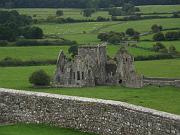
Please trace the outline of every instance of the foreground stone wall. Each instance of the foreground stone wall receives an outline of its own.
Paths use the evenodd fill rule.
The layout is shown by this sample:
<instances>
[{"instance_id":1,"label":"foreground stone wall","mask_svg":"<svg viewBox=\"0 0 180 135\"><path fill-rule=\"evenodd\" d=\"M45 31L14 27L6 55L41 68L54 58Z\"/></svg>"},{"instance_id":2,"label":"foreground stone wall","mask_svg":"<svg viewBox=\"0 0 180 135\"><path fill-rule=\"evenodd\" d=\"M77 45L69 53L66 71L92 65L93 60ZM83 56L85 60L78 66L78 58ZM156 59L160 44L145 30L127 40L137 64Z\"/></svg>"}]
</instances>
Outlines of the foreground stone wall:
<instances>
[{"instance_id":1,"label":"foreground stone wall","mask_svg":"<svg viewBox=\"0 0 180 135\"><path fill-rule=\"evenodd\" d=\"M158 78L148 77L144 77L143 80L143 82L145 86L149 85L162 86L169 86L180 87L180 79L166 78Z\"/></svg>"},{"instance_id":2,"label":"foreground stone wall","mask_svg":"<svg viewBox=\"0 0 180 135\"><path fill-rule=\"evenodd\" d=\"M42 123L51 124L56 126L79 129L83 131L91 132L96 133L102 135L164 135L180 135L180 116L141 107L120 102L107 100L85 98L77 97L65 96L53 94L22 91L20 91L0 88L0 122L1 124L9 122L10 123L18 122L33 123Z\"/></svg>"}]
</instances>

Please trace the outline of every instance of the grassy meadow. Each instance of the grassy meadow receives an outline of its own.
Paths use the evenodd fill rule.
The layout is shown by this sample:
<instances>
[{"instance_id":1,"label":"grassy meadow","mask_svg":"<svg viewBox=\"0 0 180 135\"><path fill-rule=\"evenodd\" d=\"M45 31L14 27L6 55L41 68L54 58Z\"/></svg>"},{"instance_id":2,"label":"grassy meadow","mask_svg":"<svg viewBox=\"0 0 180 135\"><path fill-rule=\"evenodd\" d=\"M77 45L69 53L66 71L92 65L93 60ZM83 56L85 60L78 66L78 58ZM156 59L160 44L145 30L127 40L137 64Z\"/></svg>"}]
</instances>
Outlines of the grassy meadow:
<instances>
[{"instance_id":1,"label":"grassy meadow","mask_svg":"<svg viewBox=\"0 0 180 135\"><path fill-rule=\"evenodd\" d=\"M12 88L21 89L26 89L32 85L28 82L28 78L32 73L33 72L39 69L43 69L44 70L51 76L53 76L55 72L55 65L50 65L48 66L37 66L19 67L0 67L0 87ZM163 77L180 78L180 71L179 69L180 65L180 61L179 59L175 59L173 60L163 60L145 61L139 61L135 62L135 67L139 74L142 74L146 76L155 77Z\"/></svg>"},{"instance_id":2,"label":"grassy meadow","mask_svg":"<svg viewBox=\"0 0 180 135\"><path fill-rule=\"evenodd\" d=\"M160 87L152 86L146 87L139 89L128 88L117 86L102 86L87 88L37 88L32 88L32 85L28 81L29 76L36 70L41 69L45 70L47 73L53 77L55 70L55 66L31 66L27 67L0 67L0 87L8 88L21 89L33 91L45 92L52 93L67 95L87 97L95 98L106 99L121 101L130 103L147 107L153 108L159 110L173 113L180 114L180 110L179 106L180 102L179 98L180 96L179 88L167 87ZM177 69L180 65L180 61L176 60L161 60L157 61L136 62L135 64L137 69L139 73L153 77L157 75L160 77L180 77L180 70ZM158 65L158 70L156 69Z\"/></svg>"},{"instance_id":3,"label":"grassy meadow","mask_svg":"<svg viewBox=\"0 0 180 135\"><path fill-rule=\"evenodd\" d=\"M30 47L4 47L0 48L0 60L6 58L6 57L10 57L19 59L24 60L49 60L56 59L58 56L60 50L62 50L67 54L69 46L37 46L33 47L29 46Z\"/></svg>"},{"instance_id":4,"label":"grassy meadow","mask_svg":"<svg viewBox=\"0 0 180 135\"><path fill-rule=\"evenodd\" d=\"M17 8L13 9L2 9L5 10L16 10L22 14L28 15L33 17L35 19L45 19L50 16L55 16L58 9L56 8L45 8L41 9L37 8ZM140 9L142 14L143 13L160 13L158 14L165 13L171 13L180 10L180 5L148 5L146 6L138 6ZM64 11L64 15L62 17L66 18L69 17L77 19L87 19L87 18L82 16L82 9L76 9L66 8L64 9L59 9ZM107 18L109 17L110 19L110 16L107 11L99 11L95 13L89 18L91 19L95 19L99 16L105 17Z\"/></svg>"},{"instance_id":5,"label":"grassy meadow","mask_svg":"<svg viewBox=\"0 0 180 135\"><path fill-rule=\"evenodd\" d=\"M32 47L31 46L27 47L4 47L0 48L0 60L5 59L3 58L10 57L15 58L23 60L50 60L57 59L57 57L59 53L60 50L62 50L69 56L68 50L69 46L36 46ZM156 52L134 48L129 47L127 48L129 52L129 53L133 55L134 56L146 56L156 54ZM107 48L107 54L112 57L114 57L116 53L121 47L121 45L108 45Z\"/></svg>"},{"instance_id":6,"label":"grassy meadow","mask_svg":"<svg viewBox=\"0 0 180 135\"><path fill-rule=\"evenodd\" d=\"M31 88L33 87L28 81L28 77L35 71L39 69L43 69L51 76L53 76L55 69L55 65L48 65L50 66L6 67L0 67L0 87L19 89L53 93L60 94L78 96L89 97L122 101L134 104L152 108L159 110L177 114L180 114L180 93L179 88L169 87L154 87L156 86L145 87L141 89L133 89L116 86L113 87L109 86L101 86L90 88L62 88L40 89ZM97 22L71 23L64 24L52 23L41 23L33 25L42 28L46 37L53 35L57 35L57 37L62 37L66 39L77 41L77 43L81 45L92 44L96 44L101 41L97 38L98 33L112 31L121 32L125 32L127 28L133 28L141 33L147 32L151 30L151 26L154 24L162 25L164 29L180 28L180 18L163 18L161 19L151 19L132 21L125 21L121 22L119 21ZM67 55L69 46L64 45L62 46L39 46L17 47L0 47L0 61L6 57L10 57L25 60L47 60L56 59L60 50L64 50ZM180 59L171 59L169 60L139 61L135 62L135 66L139 74L152 77L161 77L180 78ZM156 13L160 15L168 16L172 15L172 12L180 10L180 5L168 5L164 6L160 5L151 5L147 6L140 6L141 13L148 14ZM53 9L45 8L41 9L35 8L23 8L19 9L12 9L18 11L22 14L29 15L38 20L45 19L51 16L55 16L57 9ZM86 19L88 18L82 16L81 11L83 9L62 9L64 12L64 18L71 17L77 19ZM157 53L153 51L130 47L127 47L128 51L134 56L145 56L157 54ZM144 48L150 48L156 43L152 41L152 34L150 35L142 36L137 45ZM107 45L107 52L109 56L113 57L117 51L122 46L118 45ZM108 18L109 16L107 11L98 11L87 19L96 19L99 16ZM167 41L162 43L167 47L174 45L177 51L180 51L180 41ZM17 129L19 125L15 125L13 130L28 130L28 125L22 125ZM63 135L69 134L76 135L76 133L69 131L66 134L63 129L59 131ZM31 125L32 131L33 132L35 127ZM40 126L38 133L40 133L42 128ZM7 135L11 135L11 129ZM55 132L51 135L56 135L56 129ZM141 41L146 39L151 41ZM46 128L45 129L41 132L46 132Z\"/></svg>"},{"instance_id":7,"label":"grassy meadow","mask_svg":"<svg viewBox=\"0 0 180 135\"><path fill-rule=\"evenodd\" d=\"M163 19L151 19L145 20L129 21L125 22L121 24L111 26L107 28L102 29L101 32L112 31L114 31L125 32L127 28L133 28L138 31L142 33L145 32L147 32L151 30L151 26L154 24L156 24L160 25L164 28L167 29L171 28L175 28L180 27L179 21L180 23L180 18L165 18L167 19L161 18Z\"/></svg>"},{"instance_id":8,"label":"grassy meadow","mask_svg":"<svg viewBox=\"0 0 180 135\"><path fill-rule=\"evenodd\" d=\"M96 134L84 133L80 132L75 130L62 128L57 127L53 127L45 125L29 124L15 124L17 125L1 126L0 129L0 134L3 135L94 135Z\"/></svg>"},{"instance_id":9,"label":"grassy meadow","mask_svg":"<svg viewBox=\"0 0 180 135\"><path fill-rule=\"evenodd\" d=\"M140 9L142 13L171 13L177 11L179 11L180 9L180 5L147 5L145 6L138 6Z\"/></svg>"},{"instance_id":10,"label":"grassy meadow","mask_svg":"<svg viewBox=\"0 0 180 135\"><path fill-rule=\"evenodd\" d=\"M117 22L89 22L81 23L61 24L57 24L49 23L34 25L43 29L44 33L47 35L57 35L64 38L71 40L76 40L79 44L96 43L101 41L97 39L97 37L98 33L109 32L109 31L124 32L129 28L133 28L139 32L142 33L148 32L151 30L151 26L154 24L156 24L160 25L165 29L179 28L180 26L180 18L167 18L165 19L157 19L139 20L135 21ZM143 40L145 39L152 40L153 34L149 35L143 36L139 39ZM143 27L142 25L143 23Z\"/></svg>"},{"instance_id":11,"label":"grassy meadow","mask_svg":"<svg viewBox=\"0 0 180 135\"><path fill-rule=\"evenodd\" d=\"M178 41L163 41L160 43L163 43L167 48L172 45L175 46L177 51L180 51L180 42ZM148 42L142 41L138 43L138 46L146 48L152 48L155 43L156 45L156 42Z\"/></svg>"},{"instance_id":12,"label":"grassy meadow","mask_svg":"<svg viewBox=\"0 0 180 135\"><path fill-rule=\"evenodd\" d=\"M82 14L82 9L78 9L64 8L63 9L57 8L59 9L55 8L41 8L43 9L37 8L16 8L12 10L17 10L19 13L31 16L35 19L46 19L47 17L56 16L56 11L59 10L63 10L64 14L62 17L65 18L70 17L76 19L87 19L87 17L84 17ZM106 17L110 17L110 16L107 11L99 11L95 13L90 17L88 18L91 19L95 19L99 16ZM11 10L13 9L8 9L10 10ZM7 10L7 9L3 9L6 10Z\"/></svg>"}]
</instances>

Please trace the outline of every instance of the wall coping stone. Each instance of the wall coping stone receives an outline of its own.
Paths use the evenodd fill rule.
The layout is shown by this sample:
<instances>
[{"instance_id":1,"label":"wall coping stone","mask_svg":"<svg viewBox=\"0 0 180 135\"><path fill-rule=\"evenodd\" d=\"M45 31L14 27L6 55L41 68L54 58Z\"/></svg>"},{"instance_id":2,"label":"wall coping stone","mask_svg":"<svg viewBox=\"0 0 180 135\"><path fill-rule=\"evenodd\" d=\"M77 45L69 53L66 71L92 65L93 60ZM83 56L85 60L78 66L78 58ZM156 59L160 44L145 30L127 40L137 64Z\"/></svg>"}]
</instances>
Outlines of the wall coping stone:
<instances>
[{"instance_id":1,"label":"wall coping stone","mask_svg":"<svg viewBox=\"0 0 180 135\"><path fill-rule=\"evenodd\" d=\"M92 98L81 97L75 96L69 96L57 94L46 93L40 92L36 92L20 90L10 89L4 88L0 88L0 93L4 92L6 93L17 94L28 95L42 97L47 97L60 99L65 100L72 100L84 102L100 103L103 104L119 106L127 108L127 109L136 111L149 113L149 114L162 117L169 119L172 119L180 121L180 115L177 115L165 112L154 110L156 109L152 109L135 105L134 105L127 103L119 101L107 100Z\"/></svg>"}]
</instances>

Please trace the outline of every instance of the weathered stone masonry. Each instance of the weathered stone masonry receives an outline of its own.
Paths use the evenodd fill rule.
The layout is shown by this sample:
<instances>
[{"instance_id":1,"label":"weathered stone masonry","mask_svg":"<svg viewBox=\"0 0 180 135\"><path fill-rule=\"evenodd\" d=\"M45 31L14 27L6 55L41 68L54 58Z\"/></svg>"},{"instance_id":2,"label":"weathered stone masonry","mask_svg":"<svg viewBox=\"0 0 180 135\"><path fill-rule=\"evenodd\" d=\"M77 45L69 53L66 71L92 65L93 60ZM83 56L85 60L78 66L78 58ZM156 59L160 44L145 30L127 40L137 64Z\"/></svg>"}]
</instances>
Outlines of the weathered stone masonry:
<instances>
[{"instance_id":1,"label":"weathered stone masonry","mask_svg":"<svg viewBox=\"0 0 180 135\"><path fill-rule=\"evenodd\" d=\"M51 124L57 126L71 128L79 129L83 131L97 133L101 135L165 135L180 135L180 116L141 107L120 102L107 100L85 98L59 95L53 94L33 92L21 91L5 89L0 88L0 124L7 122L9 123L14 122L19 122L42 123Z\"/></svg>"},{"instance_id":2,"label":"weathered stone masonry","mask_svg":"<svg viewBox=\"0 0 180 135\"><path fill-rule=\"evenodd\" d=\"M117 53L114 59L114 60L110 58L109 59L107 58L106 49L106 45L102 44L96 46L95 45L78 47L78 55L77 55L71 60L67 58L63 51L60 51L57 61L57 66L54 79L54 83L56 87L81 87L86 86L107 85L122 85L128 87L139 88L143 86L143 83L142 76L137 74L135 70L134 63L133 65L134 60L133 56L129 54L125 48L123 49L121 48Z\"/></svg>"}]
</instances>

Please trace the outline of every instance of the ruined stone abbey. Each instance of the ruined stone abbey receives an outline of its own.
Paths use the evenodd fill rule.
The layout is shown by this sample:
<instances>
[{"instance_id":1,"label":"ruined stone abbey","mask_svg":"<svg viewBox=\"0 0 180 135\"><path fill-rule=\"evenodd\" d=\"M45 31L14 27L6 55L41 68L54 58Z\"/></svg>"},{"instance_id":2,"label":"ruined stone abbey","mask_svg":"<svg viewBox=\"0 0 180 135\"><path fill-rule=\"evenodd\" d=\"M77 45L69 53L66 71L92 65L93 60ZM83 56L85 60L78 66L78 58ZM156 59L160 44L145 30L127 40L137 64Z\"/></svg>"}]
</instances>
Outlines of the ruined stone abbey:
<instances>
[{"instance_id":1,"label":"ruined stone abbey","mask_svg":"<svg viewBox=\"0 0 180 135\"><path fill-rule=\"evenodd\" d=\"M117 53L114 59L108 59L106 52L106 45L102 44L103 45L91 46L82 46L78 48L78 55L75 56L73 60L69 60L66 56L63 51L61 51L58 57L57 63L57 67L55 75L55 83L57 86L68 87L81 87L86 86L107 85L121 85L127 87L139 88L143 86L143 80L142 76L138 75L135 71L134 64L133 66L134 58L124 49L120 49Z\"/></svg>"}]
</instances>

